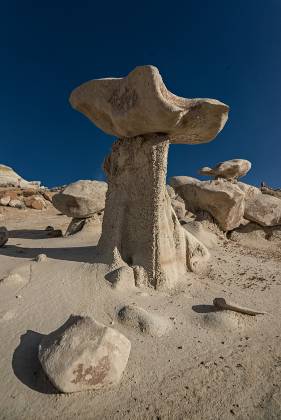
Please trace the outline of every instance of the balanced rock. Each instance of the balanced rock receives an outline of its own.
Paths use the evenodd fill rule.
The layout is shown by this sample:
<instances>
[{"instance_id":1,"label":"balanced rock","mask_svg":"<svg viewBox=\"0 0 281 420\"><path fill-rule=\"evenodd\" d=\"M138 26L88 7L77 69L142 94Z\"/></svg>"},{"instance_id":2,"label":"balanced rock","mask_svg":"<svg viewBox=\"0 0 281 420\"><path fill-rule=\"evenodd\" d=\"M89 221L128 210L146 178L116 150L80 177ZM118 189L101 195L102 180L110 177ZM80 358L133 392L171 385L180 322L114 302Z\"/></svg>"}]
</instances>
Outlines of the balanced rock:
<instances>
[{"instance_id":1,"label":"balanced rock","mask_svg":"<svg viewBox=\"0 0 281 420\"><path fill-rule=\"evenodd\" d=\"M274 226L281 225L281 200L273 196L265 194L258 194L250 200L246 200L245 214L245 218L249 220L257 223L262 226Z\"/></svg>"},{"instance_id":2,"label":"balanced rock","mask_svg":"<svg viewBox=\"0 0 281 420\"><path fill-rule=\"evenodd\" d=\"M234 180L244 176L248 173L251 168L251 164L248 160L240 159L233 159L231 160L225 161L218 164L214 168L205 167L199 170L199 174L204 175L211 176L217 178L224 178L228 180Z\"/></svg>"},{"instance_id":3,"label":"balanced rock","mask_svg":"<svg viewBox=\"0 0 281 420\"><path fill-rule=\"evenodd\" d=\"M146 280L156 289L173 287L184 278L189 264L186 255L189 250L184 230L181 226L173 209L166 188L167 158L170 143L199 144L212 141L223 128L228 118L228 106L214 99L190 99L178 97L167 90L157 68L153 66L141 66L132 71L127 77L99 79L87 82L76 88L69 97L71 105L86 116L102 130L119 138L112 146L111 154L105 159L103 167L107 177L108 185L102 231L97 250L111 270L127 264L134 268L136 284L145 284Z\"/></svg>"},{"instance_id":4,"label":"balanced rock","mask_svg":"<svg viewBox=\"0 0 281 420\"><path fill-rule=\"evenodd\" d=\"M7 231L6 227L2 226L1 228L0 226L0 247L4 246L7 242L9 237L8 230Z\"/></svg>"},{"instance_id":5,"label":"balanced rock","mask_svg":"<svg viewBox=\"0 0 281 420\"><path fill-rule=\"evenodd\" d=\"M53 204L61 213L74 218L87 218L100 211L105 208L105 198L107 190L107 183L100 181L81 180L67 186L63 191L53 196Z\"/></svg>"},{"instance_id":6,"label":"balanced rock","mask_svg":"<svg viewBox=\"0 0 281 420\"><path fill-rule=\"evenodd\" d=\"M167 319L161 316L147 311L139 307L131 305L125 305L118 309L117 314L118 320L124 324L133 328L142 333L150 335L156 337L160 337L168 333L172 326L171 322Z\"/></svg>"},{"instance_id":7,"label":"balanced rock","mask_svg":"<svg viewBox=\"0 0 281 420\"><path fill-rule=\"evenodd\" d=\"M125 368L129 357L131 345L129 340L123 335L116 330L105 326L95 321L91 317L71 316L65 324L57 330L44 337L39 347L39 359L43 369L49 379L56 388L62 392L68 393L86 390L90 389L95 390L118 384Z\"/></svg>"},{"instance_id":8,"label":"balanced rock","mask_svg":"<svg viewBox=\"0 0 281 420\"><path fill-rule=\"evenodd\" d=\"M210 181L200 181L194 178L188 177L182 177L181 184L177 184L178 176L175 181L172 177L171 182L178 194L184 199L186 207L189 210L194 213L199 210L204 210L210 213L218 223L222 230L227 231L239 226L244 214L245 205L244 200L245 195L237 185L221 179Z\"/></svg>"}]
</instances>

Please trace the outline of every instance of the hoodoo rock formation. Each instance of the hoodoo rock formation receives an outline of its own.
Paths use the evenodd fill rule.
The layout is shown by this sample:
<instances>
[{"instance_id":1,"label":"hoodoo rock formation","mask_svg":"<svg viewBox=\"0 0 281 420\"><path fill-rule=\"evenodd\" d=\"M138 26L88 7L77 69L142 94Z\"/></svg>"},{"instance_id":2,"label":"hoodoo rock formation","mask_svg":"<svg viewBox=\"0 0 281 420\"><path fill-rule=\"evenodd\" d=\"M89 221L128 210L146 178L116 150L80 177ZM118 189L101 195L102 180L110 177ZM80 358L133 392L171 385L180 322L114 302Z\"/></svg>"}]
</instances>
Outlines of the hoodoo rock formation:
<instances>
[{"instance_id":1,"label":"hoodoo rock formation","mask_svg":"<svg viewBox=\"0 0 281 420\"><path fill-rule=\"evenodd\" d=\"M72 92L70 100L73 107L87 116L90 120L107 133L119 137L112 147L112 153L105 159L104 168L107 176L108 188L106 199L102 233L98 246L99 251L112 270L125 265L131 266L134 270L136 284L144 283L157 288L171 288L184 277L187 268L196 272L209 255L207 248L190 233L183 229L171 205L171 201L166 189L167 156L170 143L198 144L212 141L223 128L228 116L228 106L216 100L210 99L187 99L178 97L167 90L157 68L152 66L142 66L135 69L127 77L116 79L112 78L93 80L83 84Z\"/></svg>"}]
</instances>

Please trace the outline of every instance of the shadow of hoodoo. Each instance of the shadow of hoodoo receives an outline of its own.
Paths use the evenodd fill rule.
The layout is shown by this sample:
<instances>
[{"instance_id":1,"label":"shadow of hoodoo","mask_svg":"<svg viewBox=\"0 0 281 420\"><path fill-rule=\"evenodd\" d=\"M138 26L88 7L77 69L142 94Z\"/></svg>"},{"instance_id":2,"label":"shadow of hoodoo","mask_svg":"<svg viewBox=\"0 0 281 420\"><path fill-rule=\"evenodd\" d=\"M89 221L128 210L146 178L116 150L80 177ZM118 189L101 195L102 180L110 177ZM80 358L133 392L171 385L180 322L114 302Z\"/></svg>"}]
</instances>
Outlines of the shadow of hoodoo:
<instances>
[{"instance_id":1,"label":"shadow of hoodoo","mask_svg":"<svg viewBox=\"0 0 281 420\"><path fill-rule=\"evenodd\" d=\"M15 376L24 384L28 387L40 393L49 394L57 394L58 392L48 380L41 367L38 357L38 347L43 337L43 335L28 329L28 331L20 337L20 343L13 353L12 366Z\"/></svg>"}]
</instances>

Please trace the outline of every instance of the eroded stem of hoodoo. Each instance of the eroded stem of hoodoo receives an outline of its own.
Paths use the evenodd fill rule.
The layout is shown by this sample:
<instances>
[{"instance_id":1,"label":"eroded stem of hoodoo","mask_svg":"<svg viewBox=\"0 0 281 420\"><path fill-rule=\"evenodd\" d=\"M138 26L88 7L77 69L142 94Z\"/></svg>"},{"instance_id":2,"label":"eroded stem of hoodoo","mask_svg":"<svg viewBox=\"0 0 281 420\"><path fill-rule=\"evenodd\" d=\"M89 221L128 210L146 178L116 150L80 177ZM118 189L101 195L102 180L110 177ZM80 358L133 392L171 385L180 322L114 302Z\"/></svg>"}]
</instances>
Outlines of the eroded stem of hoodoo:
<instances>
[{"instance_id":1,"label":"eroded stem of hoodoo","mask_svg":"<svg viewBox=\"0 0 281 420\"><path fill-rule=\"evenodd\" d=\"M186 244L185 233L172 209L169 196L166 191L166 177L169 140L167 136L155 134L117 140L113 145L112 152L105 160L104 167L107 176L108 186L102 232L99 244L99 249L109 265L114 269L125 263L142 273L144 283L148 283L156 288L163 287L172 288L186 273Z\"/></svg>"}]
</instances>

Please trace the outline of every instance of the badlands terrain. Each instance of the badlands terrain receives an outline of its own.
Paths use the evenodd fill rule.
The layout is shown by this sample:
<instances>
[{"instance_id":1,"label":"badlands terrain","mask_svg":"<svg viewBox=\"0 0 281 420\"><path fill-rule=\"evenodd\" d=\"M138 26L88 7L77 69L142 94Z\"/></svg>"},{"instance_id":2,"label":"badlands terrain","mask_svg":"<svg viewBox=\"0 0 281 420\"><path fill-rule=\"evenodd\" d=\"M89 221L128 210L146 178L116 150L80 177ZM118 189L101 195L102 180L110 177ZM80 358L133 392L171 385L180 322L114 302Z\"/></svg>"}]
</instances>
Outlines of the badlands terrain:
<instances>
[{"instance_id":1,"label":"badlands terrain","mask_svg":"<svg viewBox=\"0 0 281 420\"><path fill-rule=\"evenodd\" d=\"M188 172L167 180L168 144L198 144L212 141L222 130L228 118L229 106L215 99L184 99L168 91L156 66L136 67L127 77L91 80L74 89L70 97L72 107L83 114L106 133L117 138L103 164L106 181L78 180L69 185L48 190L37 181L27 182L11 168L0 164L0 373L0 418L8 420L79 419L187 419L198 420L231 419L272 420L281 418L281 348L280 344L281 244L281 193L263 184L260 188L240 181L251 169L251 163L244 159L233 159L198 170L203 180L188 176Z\"/></svg>"},{"instance_id":2,"label":"badlands terrain","mask_svg":"<svg viewBox=\"0 0 281 420\"><path fill-rule=\"evenodd\" d=\"M281 241L265 239L257 228L249 233L215 234L215 244L211 235L204 236L211 254L207 270L200 274L188 272L183 282L170 291L157 291L152 288L113 288L105 278L102 264L96 265L95 250L101 231L101 223L94 225L89 232L84 230L66 237L50 237L50 226L65 233L71 219L61 213L49 203L44 209L2 207L1 224L6 226L9 232L9 240L0 250L0 324L1 378L0 393L1 419L122 419L280 419L281 415L281 360L280 345ZM123 333L131 341L131 354L119 385L106 389L65 394L61 393L49 382L38 361L38 346L44 336L55 330L65 322L71 314L91 316L96 320ZM172 324L168 333L158 337L118 321L116 310L123 305L141 307L150 313L159 315ZM265 312L264 315L251 316L231 311L218 310L212 303L215 297L223 297L231 302ZM33 260L40 254L46 254L47 260L39 262ZM10 273L17 273L20 278L12 277Z\"/></svg>"}]
</instances>

